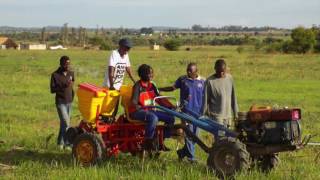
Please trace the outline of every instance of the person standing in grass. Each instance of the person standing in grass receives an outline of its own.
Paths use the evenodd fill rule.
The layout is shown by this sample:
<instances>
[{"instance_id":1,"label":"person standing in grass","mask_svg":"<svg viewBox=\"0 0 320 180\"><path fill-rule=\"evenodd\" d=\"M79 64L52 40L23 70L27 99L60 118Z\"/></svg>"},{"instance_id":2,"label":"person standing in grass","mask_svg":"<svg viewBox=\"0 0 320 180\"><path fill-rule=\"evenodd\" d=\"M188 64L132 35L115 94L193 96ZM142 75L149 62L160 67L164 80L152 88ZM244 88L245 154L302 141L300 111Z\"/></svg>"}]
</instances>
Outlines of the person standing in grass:
<instances>
[{"instance_id":1,"label":"person standing in grass","mask_svg":"<svg viewBox=\"0 0 320 180\"><path fill-rule=\"evenodd\" d=\"M186 70L187 74L180 77L176 80L173 86L159 88L160 91L170 92L180 88L180 102L183 106L182 111L188 114L199 116L201 115L203 97L204 83L204 79L199 76L197 66L195 63L189 63ZM196 162L195 155L195 144L192 140L187 137L185 140L185 144L183 148L177 151L178 156L180 161L186 156L190 162ZM198 134L198 128L189 123L187 126L194 134Z\"/></svg>"},{"instance_id":2,"label":"person standing in grass","mask_svg":"<svg viewBox=\"0 0 320 180\"><path fill-rule=\"evenodd\" d=\"M215 63L214 70L215 68L215 73L207 78L205 82L204 104L203 111L203 115L207 116L215 120L219 123L229 128L232 124L232 119L237 117L238 111L237 99L236 96L234 82L232 76L226 72L227 68L226 62L222 59L218 59Z\"/></svg>"},{"instance_id":3,"label":"person standing in grass","mask_svg":"<svg viewBox=\"0 0 320 180\"><path fill-rule=\"evenodd\" d=\"M105 75L103 86L108 88L111 90L119 90L123 82L124 76L125 76L125 72L127 72L131 80L135 83L135 81L132 75L130 62L128 53L130 49L131 47L132 49L132 44L128 39L124 38L119 41L119 47L117 50L113 50L110 57L108 61L108 66L106 70Z\"/></svg>"},{"instance_id":4,"label":"person standing in grass","mask_svg":"<svg viewBox=\"0 0 320 180\"><path fill-rule=\"evenodd\" d=\"M52 73L51 77L50 86L51 93L55 93L55 102L60 121L60 128L58 136L57 143L60 149L66 148L70 148L69 145L65 137L66 130L67 130L70 124L71 110L72 103L74 96L74 94L73 85L75 81L74 72L70 70L70 58L67 56L62 56L60 59L60 66L56 71Z\"/></svg>"}]
</instances>

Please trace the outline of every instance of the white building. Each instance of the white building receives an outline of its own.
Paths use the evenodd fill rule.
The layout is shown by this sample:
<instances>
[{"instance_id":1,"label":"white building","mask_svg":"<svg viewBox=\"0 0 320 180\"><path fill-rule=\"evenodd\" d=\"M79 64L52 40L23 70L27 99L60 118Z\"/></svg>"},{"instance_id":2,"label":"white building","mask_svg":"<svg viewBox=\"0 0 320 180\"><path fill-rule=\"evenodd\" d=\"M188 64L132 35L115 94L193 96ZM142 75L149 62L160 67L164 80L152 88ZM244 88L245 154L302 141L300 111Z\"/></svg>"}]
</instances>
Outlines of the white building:
<instances>
[{"instance_id":1,"label":"white building","mask_svg":"<svg viewBox=\"0 0 320 180\"><path fill-rule=\"evenodd\" d=\"M20 47L21 50L45 50L47 49L47 45L45 44L21 44Z\"/></svg>"}]
</instances>

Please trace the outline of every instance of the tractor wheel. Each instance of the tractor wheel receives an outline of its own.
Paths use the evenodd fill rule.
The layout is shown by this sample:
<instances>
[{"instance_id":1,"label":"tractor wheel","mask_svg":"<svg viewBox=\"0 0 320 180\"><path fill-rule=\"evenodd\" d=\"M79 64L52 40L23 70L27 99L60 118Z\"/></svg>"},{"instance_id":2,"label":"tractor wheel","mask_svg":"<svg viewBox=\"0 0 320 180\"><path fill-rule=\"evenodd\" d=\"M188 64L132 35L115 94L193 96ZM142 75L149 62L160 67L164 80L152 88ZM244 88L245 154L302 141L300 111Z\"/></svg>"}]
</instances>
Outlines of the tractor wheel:
<instances>
[{"instance_id":1,"label":"tractor wheel","mask_svg":"<svg viewBox=\"0 0 320 180\"><path fill-rule=\"evenodd\" d=\"M68 142L72 144L73 144L75 139L76 139L76 137L82 133L83 133L83 130L81 128L77 127L69 127L66 132L65 136Z\"/></svg>"},{"instance_id":2,"label":"tractor wheel","mask_svg":"<svg viewBox=\"0 0 320 180\"><path fill-rule=\"evenodd\" d=\"M235 175L235 173L241 170L248 170L250 166L250 156L246 149L246 148L245 144L244 144L237 139L228 137L230 138L222 138L214 143L214 144L208 157L207 162L208 167L214 170L219 177L223 178L227 177L231 177Z\"/></svg>"},{"instance_id":3,"label":"tractor wheel","mask_svg":"<svg viewBox=\"0 0 320 180\"><path fill-rule=\"evenodd\" d=\"M104 144L100 137L98 135L90 133L83 133L76 138L74 142L72 152L73 156L81 165L86 166L94 165L101 162L105 157L106 152L105 149Z\"/></svg>"},{"instance_id":4,"label":"tractor wheel","mask_svg":"<svg viewBox=\"0 0 320 180\"><path fill-rule=\"evenodd\" d=\"M279 164L280 160L277 154L269 154L271 155L266 155L262 157L260 163L259 162L259 167L260 167L262 171L267 173L269 172Z\"/></svg>"}]
</instances>

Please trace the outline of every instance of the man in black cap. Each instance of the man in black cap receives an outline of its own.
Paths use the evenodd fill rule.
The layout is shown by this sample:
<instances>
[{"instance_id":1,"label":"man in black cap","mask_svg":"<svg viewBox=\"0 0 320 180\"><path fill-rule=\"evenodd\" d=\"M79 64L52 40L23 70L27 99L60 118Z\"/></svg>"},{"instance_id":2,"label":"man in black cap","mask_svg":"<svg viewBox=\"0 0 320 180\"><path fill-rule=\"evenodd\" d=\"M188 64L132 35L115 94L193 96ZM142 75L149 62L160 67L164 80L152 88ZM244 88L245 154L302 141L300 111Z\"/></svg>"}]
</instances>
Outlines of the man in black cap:
<instances>
[{"instance_id":1,"label":"man in black cap","mask_svg":"<svg viewBox=\"0 0 320 180\"><path fill-rule=\"evenodd\" d=\"M69 142L66 141L65 135L66 131L69 126L70 123L71 107L74 95L73 86L75 80L74 76L74 72L70 70L70 58L67 56L62 56L60 59L60 66L56 71L52 73L51 77L50 86L51 93L55 93L56 94L55 98L55 102L60 121L60 128L58 137L58 141L57 143L60 149L67 148L71 148L67 146L69 146Z\"/></svg>"},{"instance_id":2,"label":"man in black cap","mask_svg":"<svg viewBox=\"0 0 320 180\"><path fill-rule=\"evenodd\" d=\"M135 81L132 75L130 62L128 54L129 51L132 46L132 43L126 38L120 39L119 46L118 50L113 50L108 61L108 66L106 70L103 86L108 88L112 90L119 90L123 82L125 72L127 72L131 80L135 83Z\"/></svg>"}]
</instances>

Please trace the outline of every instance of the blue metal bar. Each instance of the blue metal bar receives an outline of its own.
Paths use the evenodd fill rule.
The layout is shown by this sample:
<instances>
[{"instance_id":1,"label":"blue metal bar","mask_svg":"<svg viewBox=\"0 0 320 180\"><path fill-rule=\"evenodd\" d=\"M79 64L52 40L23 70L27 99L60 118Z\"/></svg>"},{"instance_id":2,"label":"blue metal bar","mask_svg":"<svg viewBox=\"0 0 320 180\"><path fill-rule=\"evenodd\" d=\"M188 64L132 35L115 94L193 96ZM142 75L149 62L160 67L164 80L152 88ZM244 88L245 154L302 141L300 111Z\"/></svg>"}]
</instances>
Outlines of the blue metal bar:
<instances>
[{"instance_id":1,"label":"blue metal bar","mask_svg":"<svg viewBox=\"0 0 320 180\"><path fill-rule=\"evenodd\" d=\"M154 108L159 109L169 114L179 118L202 129L207 131L212 134L216 137L220 137L224 136L231 137L237 137L237 133L228 129L224 126L220 124L215 121L208 118L196 118L192 116L182 112L177 112L171 109L161 106L149 106L150 108Z\"/></svg>"}]
</instances>

